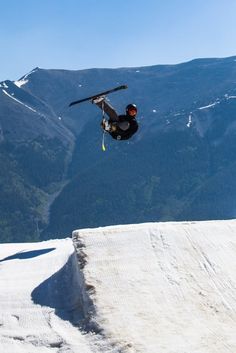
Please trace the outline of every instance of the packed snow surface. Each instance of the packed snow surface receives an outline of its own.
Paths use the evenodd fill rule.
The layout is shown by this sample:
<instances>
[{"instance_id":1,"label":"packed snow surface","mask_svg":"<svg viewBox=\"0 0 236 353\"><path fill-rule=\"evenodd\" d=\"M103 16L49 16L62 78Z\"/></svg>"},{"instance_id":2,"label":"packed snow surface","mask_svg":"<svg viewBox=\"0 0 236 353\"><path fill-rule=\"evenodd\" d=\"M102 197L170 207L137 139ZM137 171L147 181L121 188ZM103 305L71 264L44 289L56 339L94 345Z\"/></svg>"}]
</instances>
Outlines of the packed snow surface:
<instances>
[{"instance_id":1,"label":"packed snow surface","mask_svg":"<svg viewBox=\"0 0 236 353\"><path fill-rule=\"evenodd\" d=\"M62 353L77 352L83 352L90 353L91 351L84 337L78 329L70 323L79 318L81 313L77 261L74 252L74 247L70 239L38 243L22 244L0 244L0 353L41 353L58 352Z\"/></svg>"},{"instance_id":2,"label":"packed snow surface","mask_svg":"<svg viewBox=\"0 0 236 353\"><path fill-rule=\"evenodd\" d=\"M119 346L122 352L159 353L236 353L236 221L219 221L217 222L178 223L154 223L138 225L110 227L92 230L83 230L74 232L74 240L78 239L78 248L82 249L85 263L83 271L86 283L90 286L91 310L93 309L97 326L102 328L105 337L111 337L114 341L115 346Z\"/></svg>"},{"instance_id":3,"label":"packed snow surface","mask_svg":"<svg viewBox=\"0 0 236 353\"><path fill-rule=\"evenodd\" d=\"M17 244L0 244L0 352L9 353L98 353L223 353L236 353L236 220L225 221L170 223L150 223L135 225L126 225L74 231L72 239L55 240L37 243Z\"/></svg>"}]
</instances>

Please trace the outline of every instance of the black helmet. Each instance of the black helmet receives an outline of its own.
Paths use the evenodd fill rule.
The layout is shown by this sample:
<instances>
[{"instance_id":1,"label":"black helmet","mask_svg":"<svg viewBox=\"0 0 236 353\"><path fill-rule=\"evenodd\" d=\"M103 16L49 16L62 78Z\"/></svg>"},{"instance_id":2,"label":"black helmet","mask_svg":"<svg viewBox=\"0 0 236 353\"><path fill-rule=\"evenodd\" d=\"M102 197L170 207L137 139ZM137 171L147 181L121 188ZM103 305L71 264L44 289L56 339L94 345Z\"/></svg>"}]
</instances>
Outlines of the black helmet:
<instances>
[{"instance_id":1,"label":"black helmet","mask_svg":"<svg viewBox=\"0 0 236 353\"><path fill-rule=\"evenodd\" d=\"M128 114L130 110L135 110L137 114L137 106L134 104L128 104L126 107L126 113Z\"/></svg>"}]
</instances>

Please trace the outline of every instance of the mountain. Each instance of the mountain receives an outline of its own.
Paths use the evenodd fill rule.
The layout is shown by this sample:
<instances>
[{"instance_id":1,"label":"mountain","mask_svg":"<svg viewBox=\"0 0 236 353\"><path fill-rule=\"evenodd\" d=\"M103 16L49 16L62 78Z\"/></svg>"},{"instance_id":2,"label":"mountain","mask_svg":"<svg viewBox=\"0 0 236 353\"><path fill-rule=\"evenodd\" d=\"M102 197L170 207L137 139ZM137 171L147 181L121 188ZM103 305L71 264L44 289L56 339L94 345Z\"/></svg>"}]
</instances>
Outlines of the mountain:
<instances>
[{"instance_id":1,"label":"mountain","mask_svg":"<svg viewBox=\"0 0 236 353\"><path fill-rule=\"evenodd\" d=\"M74 231L72 238L50 240L42 242L9 244L1 244L0 251L1 274L0 279L0 298L1 302L0 329L0 351L6 353L49 353L53 352L68 353L157 353L181 353L186 352L217 353L236 352L235 321L235 288L236 244L235 240L236 220L205 222L173 222L121 225Z\"/></svg>"},{"instance_id":2,"label":"mountain","mask_svg":"<svg viewBox=\"0 0 236 353\"><path fill-rule=\"evenodd\" d=\"M221 219L234 217L236 208L235 200L236 142L236 56L222 59L199 59L177 65L160 65L148 67L109 69L93 69L76 71L35 69L16 82L7 81L0 83L0 174L1 196L0 207L2 240L9 241L47 239L53 237L63 237L76 228L81 228L152 221ZM139 132L130 140L117 142L106 136L107 152L101 151L100 111L93 104L85 103L69 108L68 104L73 101L121 84L127 84L129 89L109 96L111 102L121 114L127 103L134 102L138 107Z\"/></svg>"},{"instance_id":3,"label":"mountain","mask_svg":"<svg viewBox=\"0 0 236 353\"><path fill-rule=\"evenodd\" d=\"M1 188L0 207L1 241L10 241L35 240L39 239L39 229L46 217L48 200L58 189L64 178L65 170L65 161L69 158L72 153L74 142L73 134L61 124L58 124L58 118L49 106L32 94L22 89L20 83L5 81L0 84L0 172L0 182Z\"/></svg>"}]
</instances>

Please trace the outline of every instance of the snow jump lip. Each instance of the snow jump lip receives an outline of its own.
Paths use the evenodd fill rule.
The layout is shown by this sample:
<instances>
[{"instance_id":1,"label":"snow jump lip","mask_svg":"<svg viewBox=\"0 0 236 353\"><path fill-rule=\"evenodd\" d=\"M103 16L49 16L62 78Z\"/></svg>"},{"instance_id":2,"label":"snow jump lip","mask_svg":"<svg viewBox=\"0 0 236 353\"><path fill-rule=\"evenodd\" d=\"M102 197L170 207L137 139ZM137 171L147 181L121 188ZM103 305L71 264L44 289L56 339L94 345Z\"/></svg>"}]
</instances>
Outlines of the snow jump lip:
<instances>
[{"instance_id":1,"label":"snow jump lip","mask_svg":"<svg viewBox=\"0 0 236 353\"><path fill-rule=\"evenodd\" d=\"M2 257L0 283L0 297L2 305L0 315L0 349L5 352L15 351L44 352L57 348L64 351L89 353L93 352L152 353L181 353L185 352L198 353L227 353L236 351L235 323L236 319L236 220L226 221L151 223L132 225L115 226L93 229L74 230L72 239L53 240L39 243L2 244L0 251ZM26 258L19 259L20 253L25 253Z\"/></svg>"},{"instance_id":2,"label":"snow jump lip","mask_svg":"<svg viewBox=\"0 0 236 353\"><path fill-rule=\"evenodd\" d=\"M236 281L236 220L224 221L152 223L137 225L118 226L73 231L73 240L79 255L82 250L84 262L82 271L86 282L92 289L86 291L91 301L84 304L92 320L102 330L107 337L112 337L117 347L124 349L130 349L134 352L163 353L197 352L206 353L212 353L212 349L218 353L236 351L236 339L235 335L236 309L235 295Z\"/></svg>"}]
</instances>

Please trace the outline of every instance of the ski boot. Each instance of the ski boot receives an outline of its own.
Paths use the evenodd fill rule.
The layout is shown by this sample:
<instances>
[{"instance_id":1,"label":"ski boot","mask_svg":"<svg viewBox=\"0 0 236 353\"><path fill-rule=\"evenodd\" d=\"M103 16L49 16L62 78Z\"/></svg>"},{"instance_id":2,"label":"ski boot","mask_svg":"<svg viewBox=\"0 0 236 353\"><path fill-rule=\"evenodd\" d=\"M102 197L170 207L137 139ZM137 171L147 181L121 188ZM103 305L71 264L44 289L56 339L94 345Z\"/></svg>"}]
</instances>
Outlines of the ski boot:
<instances>
[{"instance_id":1,"label":"ski boot","mask_svg":"<svg viewBox=\"0 0 236 353\"><path fill-rule=\"evenodd\" d=\"M100 96L93 98L92 101L93 104L97 104L100 103L105 100L105 96Z\"/></svg>"}]
</instances>

